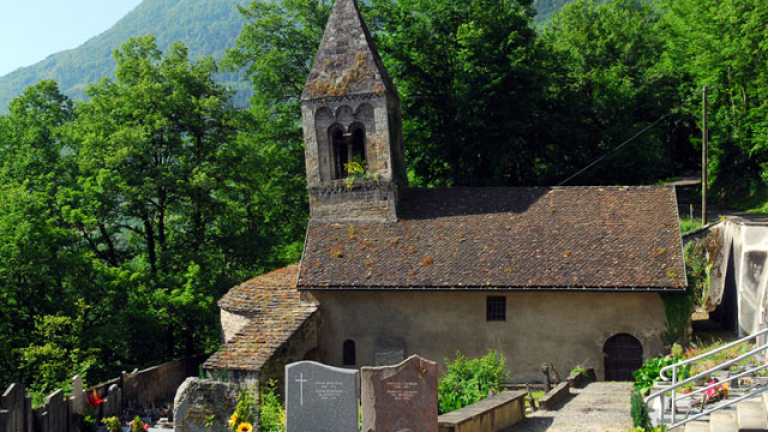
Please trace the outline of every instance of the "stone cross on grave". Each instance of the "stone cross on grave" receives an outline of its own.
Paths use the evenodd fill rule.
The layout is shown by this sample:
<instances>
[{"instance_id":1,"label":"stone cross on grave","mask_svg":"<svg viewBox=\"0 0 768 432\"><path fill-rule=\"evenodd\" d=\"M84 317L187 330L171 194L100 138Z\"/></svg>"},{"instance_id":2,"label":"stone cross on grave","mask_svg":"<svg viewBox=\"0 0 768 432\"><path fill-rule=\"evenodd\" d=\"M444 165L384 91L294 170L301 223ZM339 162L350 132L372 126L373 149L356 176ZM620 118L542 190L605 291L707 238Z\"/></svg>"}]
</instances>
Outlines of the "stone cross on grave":
<instances>
[{"instance_id":1,"label":"stone cross on grave","mask_svg":"<svg viewBox=\"0 0 768 432\"><path fill-rule=\"evenodd\" d=\"M304 392L304 383L308 382L308 380L303 378L304 377L303 373L300 373L300 378L296 379L296 380L300 385L300 406L304 406L304 398L303 400Z\"/></svg>"}]
</instances>

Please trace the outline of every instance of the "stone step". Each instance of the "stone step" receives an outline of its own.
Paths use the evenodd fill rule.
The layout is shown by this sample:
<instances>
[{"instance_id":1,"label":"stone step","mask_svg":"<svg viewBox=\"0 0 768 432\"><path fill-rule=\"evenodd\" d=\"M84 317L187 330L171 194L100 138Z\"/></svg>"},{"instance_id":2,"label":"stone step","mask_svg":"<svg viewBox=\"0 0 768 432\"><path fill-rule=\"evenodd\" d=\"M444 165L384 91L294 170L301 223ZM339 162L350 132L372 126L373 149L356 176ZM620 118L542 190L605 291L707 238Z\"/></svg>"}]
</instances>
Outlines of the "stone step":
<instances>
[{"instance_id":1,"label":"stone step","mask_svg":"<svg viewBox=\"0 0 768 432\"><path fill-rule=\"evenodd\" d=\"M768 392L764 392L763 394L762 392L762 398L765 411L768 412Z\"/></svg>"},{"instance_id":2,"label":"stone step","mask_svg":"<svg viewBox=\"0 0 768 432\"><path fill-rule=\"evenodd\" d=\"M685 432L710 432L710 427L709 423L702 421L693 421L685 424Z\"/></svg>"},{"instance_id":3,"label":"stone step","mask_svg":"<svg viewBox=\"0 0 768 432\"><path fill-rule=\"evenodd\" d=\"M710 426L710 432L737 432L739 430L735 412L717 411L710 415L709 428Z\"/></svg>"},{"instance_id":4,"label":"stone step","mask_svg":"<svg viewBox=\"0 0 768 432\"><path fill-rule=\"evenodd\" d=\"M737 419L740 432L768 432L768 418L762 402L756 401L745 401L737 404Z\"/></svg>"}]
</instances>

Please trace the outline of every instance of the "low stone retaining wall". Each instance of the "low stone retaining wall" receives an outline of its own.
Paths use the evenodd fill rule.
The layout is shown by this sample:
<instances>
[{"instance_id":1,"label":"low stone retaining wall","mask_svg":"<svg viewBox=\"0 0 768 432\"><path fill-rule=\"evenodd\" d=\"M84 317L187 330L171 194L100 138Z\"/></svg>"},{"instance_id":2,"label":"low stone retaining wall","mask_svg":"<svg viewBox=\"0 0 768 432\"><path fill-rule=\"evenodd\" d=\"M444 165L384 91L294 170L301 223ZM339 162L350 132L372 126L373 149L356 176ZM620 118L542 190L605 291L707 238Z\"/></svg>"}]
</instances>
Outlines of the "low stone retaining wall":
<instances>
[{"instance_id":1,"label":"low stone retaining wall","mask_svg":"<svg viewBox=\"0 0 768 432\"><path fill-rule=\"evenodd\" d=\"M594 368L586 369L586 375L578 372L571 373L567 379L570 384L571 388L582 388L588 384L596 381L596 374Z\"/></svg>"},{"instance_id":2,"label":"low stone retaining wall","mask_svg":"<svg viewBox=\"0 0 768 432\"><path fill-rule=\"evenodd\" d=\"M554 388L548 393L544 396L539 399L539 410L550 410L555 408L557 404L558 404L567 398L570 393L570 384L568 381L564 381Z\"/></svg>"},{"instance_id":3,"label":"low stone retaining wall","mask_svg":"<svg viewBox=\"0 0 768 432\"><path fill-rule=\"evenodd\" d=\"M520 391L506 391L499 394L463 408L438 416L438 432L495 432L511 426L521 421L525 418L524 398L527 393Z\"/></svg>"}]
</instances>

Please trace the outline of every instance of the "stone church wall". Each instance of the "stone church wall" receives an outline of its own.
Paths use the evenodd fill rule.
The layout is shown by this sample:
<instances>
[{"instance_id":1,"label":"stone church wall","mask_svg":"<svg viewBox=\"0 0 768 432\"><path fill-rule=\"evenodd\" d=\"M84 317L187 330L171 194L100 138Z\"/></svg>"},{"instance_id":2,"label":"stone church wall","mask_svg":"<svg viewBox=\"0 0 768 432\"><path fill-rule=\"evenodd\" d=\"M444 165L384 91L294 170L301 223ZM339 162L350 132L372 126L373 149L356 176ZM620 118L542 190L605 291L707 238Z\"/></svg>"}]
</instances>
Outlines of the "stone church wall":
<instances>
[{"instance_id":1,"label":"stone church wall","mask_svg":"<svg viewBox=\"0 0 768 432\"><path fill-rule=\"evenodd\" d=\"M664 307L660 295L653 293L610 293L536 292L532 293L489 291L485 292L314 292L320 302L323 320L318 332L319 360L331 365L342 366L342 348L345 340L355 341L357 367L374 364L376 341L385 338L404 341L405 356L416 354L440 362L442 368L446 357L453 358L457 350L470 357L483 356L490 347L506 355L508 369L517 383L541 381L540 365L544 362L553 362L563 380L573 367L579 364L595 368L599 378L604 379L603 347L608 339L617 334L631 334L643 344L643 358L654 357L662 352L661 334L665 327ZM506 322L486 322L486 296L506 296Z\"/></svg>"},{"instance_id":2,"label":"stone church wall","mask_svg":"<svg viewBox=\"0 0 768 432\"><path fill-rule=\"evenodd\" d=\"M327 221L370 221L387 222L396 220L397 188L406 184L399 103L390 96L350 96L302 103L306 166L311 212L314 220ZM353 187L348 187L335 170L330 131L335 130L347 134L362 127L365 132L365 153L368 173L372 177L364 181L360 178Z\"/></svg>"}]
</instances>

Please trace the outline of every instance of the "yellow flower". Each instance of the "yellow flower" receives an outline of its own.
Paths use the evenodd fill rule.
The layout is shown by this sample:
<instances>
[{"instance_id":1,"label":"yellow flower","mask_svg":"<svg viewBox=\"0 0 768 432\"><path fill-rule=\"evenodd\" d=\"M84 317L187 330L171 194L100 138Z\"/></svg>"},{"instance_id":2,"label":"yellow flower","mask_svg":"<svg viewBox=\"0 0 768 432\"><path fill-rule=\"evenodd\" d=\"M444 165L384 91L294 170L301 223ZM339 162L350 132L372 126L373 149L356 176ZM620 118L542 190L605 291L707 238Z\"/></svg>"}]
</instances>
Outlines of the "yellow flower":
<instances>
[{"instance_id":1,"label":"yellow flower","mask_svg":"<svg viewBox=\"0 0 768 432\"><path fill-rule=\"evenodd\" d=\"M234 413L229 420L228 423L230 427L235 427L239 421L239 417L238 413Z\"/></svg>"},{"instance_id":2,"label":"yellow flower","mask_svg":"<svg viewBox=\"0 0 768 432\"><path fill-rule=\"evenodd\" d=\"M237 432L253 432L253 427L250 423L246 422L244 422L240 424L237 429Z\"/></svg>"}]
</instances>

